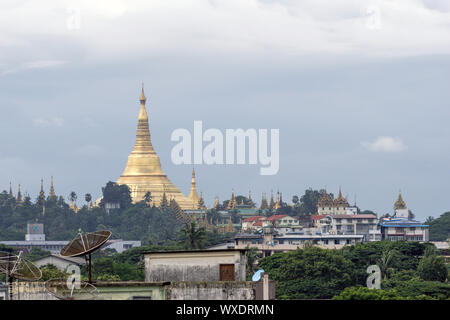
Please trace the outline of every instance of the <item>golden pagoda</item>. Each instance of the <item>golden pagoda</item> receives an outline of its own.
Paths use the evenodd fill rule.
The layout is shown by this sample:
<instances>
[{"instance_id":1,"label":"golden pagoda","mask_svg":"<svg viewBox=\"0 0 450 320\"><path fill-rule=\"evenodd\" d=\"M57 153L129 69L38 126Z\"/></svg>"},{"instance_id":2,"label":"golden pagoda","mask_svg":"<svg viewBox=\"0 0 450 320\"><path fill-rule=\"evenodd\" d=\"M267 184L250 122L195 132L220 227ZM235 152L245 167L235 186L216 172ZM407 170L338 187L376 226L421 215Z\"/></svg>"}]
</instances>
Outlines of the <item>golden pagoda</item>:
<instances>
[{"instance_id":1,"label":"golden pagoda","mask_svg":"<svg viewBox=\"0 0 450 320\"><path fill-rule=\"evenodd\" d=\"M341 191L341 188L339 188L339 191L338 196L333 202L335 207L345 207L343 208L349 207L349 203L348 203L347 199L344 198Z\"/></svg>"},{"instance_id":2,"label":"golden pagoda","mask_svg":"<svg viewBox=\"0 0 450 320\"><path fill-rule=\"evenodd\" d=\"M197 209L199 206L200 197L199 197L197 192L196 185L195 173L194 169L192 169L192 173L191 186L190 193L188 197L192 202L193 203L198 205L194 208Z\"/></svg>"},{"instance_id":3,"label":"golden pagoda","mask_svg":"<svg viewBox=\"0 0 450 320\"><path fill-rule=\"evenodd\" d=\"M51 198L56 199L56 195L54 187L53 178L53 176L51 176L51 184L49 194L49 198Z\"/></svg>"},{"instance_id":4,"label":"golden pagoda","mask_svg":"<svg viewBox=\"0 0 450 320\"><path fill-rule=\"evenodd\" d=\"M280 193L281 192L277 191L277 200L274 206L274 209L277 210L281 208L282 206L281 198Z\"/></svg>"},{"instance_id":5,"label":"golden pagoda","mask_svg":"<svg viewBox=\"0 0 450 320\"><path fill-rule=\"evenodd\" d=\"M213 208L217 210L219 206L219 198L220 197L216 196L214 201Z\"/></svg>"},{"instance_id":6,"label":"golden pagoda","mask_svg":"<svg viewBox=\"0 0 450 320\"><path fill-rule=\"evenodd\" d=\"M146 99L143 87L140 99L140 110L138 120L136 139L135 145L131 153L128 157L128 161L125 170L117 181L118 185L123 184L127 185L130 189L133 202L135 203L143 200L146 193L150 192L152 196L152 202L160 204L165 191L167 197L174 198L179 206L184 210L191 209L196 209L197 204L183 195L179 188L170 181L162 169L159 156L156 153L152 145L150 135L148 116L145 105Z\"/></svg>"},{"instance_id":7,"label":"golden pagoda","mask_svg":"<svg viewBox=\"0 0 450 320\"><path fill-rule=\"evenodd\" d=\"M401 192L400 190L398 197L398 198L395 203L394 205L394 209L396 210L401 209L407 209L406 204L402 198Z\"/></svg>"},{"instance_id":8,"label":"golden pagoda","mask_svg":"<svg viewBox=\"0 0 450 320\"><path fill-rule=\"evenodd\" d=\"M234 193L234 189L232 189L232 193L231 197L229 201L226 209L229 210L235 209L237 204L236 201L236 199Z\"/></svg>"}]
</instances>

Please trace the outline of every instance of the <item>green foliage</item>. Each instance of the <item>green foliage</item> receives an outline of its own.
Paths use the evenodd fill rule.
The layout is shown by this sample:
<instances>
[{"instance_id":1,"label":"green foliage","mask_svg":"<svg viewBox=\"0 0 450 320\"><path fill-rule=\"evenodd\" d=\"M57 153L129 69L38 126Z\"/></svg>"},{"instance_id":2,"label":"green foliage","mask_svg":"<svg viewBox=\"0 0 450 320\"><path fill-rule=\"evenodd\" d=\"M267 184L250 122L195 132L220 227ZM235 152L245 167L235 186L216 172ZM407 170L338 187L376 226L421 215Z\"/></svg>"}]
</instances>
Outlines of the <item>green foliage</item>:
<instances>
[{"instance_id":1,"label":"green foliage","mask_svg":"<svg viewBox=\"0 0 450 320\"><path fill-rule=\"evenodd\" d=\"M261 259L258 265L267 272L269 273L270 278L277 282L276 289L276 296L280 298L301 299L330 298L336 295L346 287L356 284L356 277L353 263L344 257L335 250L328 250L315 247L283 253L278 253L268 257Z\"/></svg>"},{"instance_id":2,"label":"green foliage","mask_svg":"<svg viewBox=\"0 0 450 320\"><path fill-rule=\"evenodd\" d=\"M392 276L389 280L382 282L382 288L387 290L395 288L399 295L406 298L411 299L423 299L427 296L436 299L450 299L450 284L437 281L426 281L416 276L412 272L408 273L401 273L398 275Z\"/></svg>"},{"instance_id":3,"label":"green foliage","mask_svg":"<svg viewBox=\"0 0 450 320\"><path fill-rule=\"evenodd\" d=\"M247 245L246 258L247 256L247 261L246 268L247 274L246 276L247 280L251 280L252 275L257 271L257 260L261 258L261 254L257 248L251 247L253 248L249 248Z\"/></svg>"},{"instance_id":4,"label":"green foliage","mask_svg":"<svg viewBox=\"0 0 450 320\"><path fill-rule=\"evenodd\" d=\"M444 212L439 218L435 219L428 219L427 221L427 225L428 223L430 227L429 229L429 233L430 241L445 241L450 238L450 212Z\"/></svg>"},{"instance_id":5,"label":"green foliage","mask_svg":"<svg viewBox=\"0 0 450 320\"><path fill-rule=\"evenodd\" d=\"M439 257L434 254L429 254L422 258L418 266L417 270L418 274L423 280L432 281L438 281L443 282L447 279L448 273L448 269L446 265L443 257Z\"/></svg>"},{"instance_id":6,"label":"green foliage","mask_svg":"<svg viewBox=\"0 0 450 320\"><path fill-rule=\"evenodd\" d=\"M402 300L405 298L397 294L395 289L390 290L372 289L365 287L359 286L354 287L348 287L344 289L341 293L333 297L333 300Z\"/></svg>"},{"instance_id":7,"label":"green foliage","mask_svg":"<svg viewBox=\"0 0 450 320\"><path fill-rule=\"evenodd\" d=\"M52 279L66 279L70 275L60 270L55 266L51 264L47 264L47 265L40 267L41 273L42 271L42 276L41 281L46 281Z\"/></svg>"},{"instance_id":8,"label":"green foliage","mask_svg":"<svg viewBox=\"0 0 450 320\"><path fill-rule=\"evenodd\" d=\"M317 213L317 204L319 199L324 195L326 191L322 189L323 190L314 190L310 188L304 191L306 192L300 197L299 202L298 200L298 196L293 196L293 200L297 201L297 202L294 202L294 210L297 214L302 215L306 215L313 214ZM334 197L332 193L328 193L332 199Z\"/></svg>"},{"instance_id":9,"label":"green foliage","mask_svg":"<svg viewBox=\"0 0 450 320\"><path fill-rule=\"evenodd\" d=\"M201 227L198 227L195 222L191 222L191 224L185 226L185 228L181 230L182 238L182 240L183 238L185 243L186 249L199 249L204 248L205 244L206 234L205 228Z\"/></svg>"}]
</instances>

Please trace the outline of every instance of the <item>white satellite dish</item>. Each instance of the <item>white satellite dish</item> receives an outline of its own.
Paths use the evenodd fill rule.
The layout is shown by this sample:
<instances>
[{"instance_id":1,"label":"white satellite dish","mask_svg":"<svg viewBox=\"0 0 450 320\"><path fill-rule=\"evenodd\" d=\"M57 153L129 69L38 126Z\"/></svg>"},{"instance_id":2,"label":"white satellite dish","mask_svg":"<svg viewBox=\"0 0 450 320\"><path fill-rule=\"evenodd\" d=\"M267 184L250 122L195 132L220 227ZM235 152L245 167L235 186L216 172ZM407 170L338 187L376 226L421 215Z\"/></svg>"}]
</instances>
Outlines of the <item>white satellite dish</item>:
<instances>
[{"instance_id":1,"label":"white satellite dish","mask_svg":"<svg viewBox=\"0 0 450 320\"><path fill-rule=\"evenodd\" d=\"M256 282L260 281L261 277L261 275L264 271L265 270L261 269L257 271L256 271L252 277L252 281L255 282Z\"/></svg>"}]
</instances>

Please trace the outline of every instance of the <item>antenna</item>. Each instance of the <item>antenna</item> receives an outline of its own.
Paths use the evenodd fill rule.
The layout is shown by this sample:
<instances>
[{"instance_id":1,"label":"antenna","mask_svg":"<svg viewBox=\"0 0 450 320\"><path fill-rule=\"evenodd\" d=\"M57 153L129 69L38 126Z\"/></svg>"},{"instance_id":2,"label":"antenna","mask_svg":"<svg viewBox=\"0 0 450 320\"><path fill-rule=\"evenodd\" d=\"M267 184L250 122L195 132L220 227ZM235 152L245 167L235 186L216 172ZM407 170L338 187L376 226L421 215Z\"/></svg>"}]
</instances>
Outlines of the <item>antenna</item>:
<instances>
[{"instance_id":1,"label":"antenna","mask_svg":"<svg viewBox=\"0 0 450 320\"><path fill-rule=\"evenodd\" d=\"M68 244L61 250L60 255L66 257L70 257L85 256L88 268L89 278L89 284L92 284L92 262L91 255L94 251L98 249L109 239L111 235L111 231L104 230L88 233L82 233L80 229L78 236Z\"/></svg>"}]
</instances>

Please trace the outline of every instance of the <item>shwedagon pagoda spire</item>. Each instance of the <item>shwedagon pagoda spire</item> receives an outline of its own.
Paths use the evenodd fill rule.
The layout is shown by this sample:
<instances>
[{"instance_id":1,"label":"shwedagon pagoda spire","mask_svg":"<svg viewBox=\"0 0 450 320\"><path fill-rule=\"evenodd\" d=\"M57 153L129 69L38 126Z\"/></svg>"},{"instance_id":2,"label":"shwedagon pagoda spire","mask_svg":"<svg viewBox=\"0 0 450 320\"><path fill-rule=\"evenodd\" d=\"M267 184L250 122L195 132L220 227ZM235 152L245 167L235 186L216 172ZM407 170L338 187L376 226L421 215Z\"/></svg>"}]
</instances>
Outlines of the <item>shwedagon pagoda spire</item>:
<instances>
[{"instance_id":1,"label":"shwedagon pagoda spire","mask_svg":"<svg viewBox=\"0 0 450 320\"><path fill-rule=\"evenodd\" d=\"M183 195L179 188L172 183L162 169L159 156L156 153L151 142L148 117L146 106L146 99L143 86L140 98L140 112L139 112L136 138L136 142L127 162L125 169L120 177L117 181L118 184L126 184L130 189L133 202L138 202L142 200L147 192L151 193L153 203L158 204L161 202L164 193L166 193L166 197L173 198L183 210L196 209L198 204Z\"/></svg>"}]
</instances>

